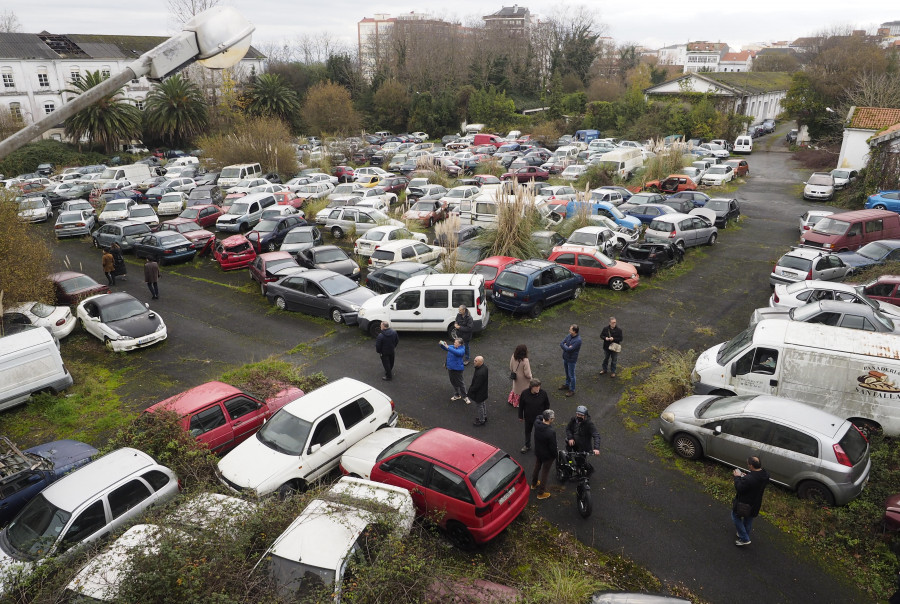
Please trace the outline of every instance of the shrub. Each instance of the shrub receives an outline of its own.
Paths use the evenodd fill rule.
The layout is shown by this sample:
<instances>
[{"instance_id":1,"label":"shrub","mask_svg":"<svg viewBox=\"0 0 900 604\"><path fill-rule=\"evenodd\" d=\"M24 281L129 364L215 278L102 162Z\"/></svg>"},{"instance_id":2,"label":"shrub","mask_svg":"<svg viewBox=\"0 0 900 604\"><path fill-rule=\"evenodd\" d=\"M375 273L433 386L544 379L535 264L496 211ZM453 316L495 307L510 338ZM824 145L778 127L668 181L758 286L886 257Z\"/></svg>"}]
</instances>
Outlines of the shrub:
<instances>
[{"instance_id":1,"label":"shrub","mask_svg":"<svg viewBox=\"0 0 900 604\"><path fill-rule=\"evenodd\" d=\"M614 184L614 178L613 173L597 164L588 167L586 171L580 176L576 182L575 189L592 189L604 186L608 186Z\"/></svg>"},{"instance_id":2,"label":"shrub","mask_svg":"<svg viewBox=\"0 0 900 604\"><path fill-rule=\"evenodd\" d=\"M674 173L678 173L686 164L686 157L682 154L683 150L679 146L673 145L672 147L660 149L658 154L654 157L649 159L645 165L645 170L643 174L643 181L663 179Z\"/></svg>"},{"instance_id":3,"label":"shrub","mask_svg":"<svg viewBox=\"0 0 900 604\"><path fill-rule=\"evenodd\" d=\"M540 227L540 216L534 206L534 195L531 190L518 187L513 196L505 196L507 201L498 203L498 217L497 228L486 230L478 239L483 242L489 256L493 255L508 256L525 259L530 258L541 257L536 245L531 238L532 233Z\"/></svg>"},{"instance_id":4,"label":"shrub","mask_svg":"<svg viewBox=\"0 0 900 604\"><path fill-rule=\"evenodd\" d=\"M244 120L235 125L234 130L227 134L219 134L200 137L197 141L197 145L204 150L204 158L213 166L220 168L227 165L251 162L259 162L264 172L275 172L292 175L297 172L297 163L295 151L292 145L293 139L286 124L277 118L257 117Z\"/></svg>"},{"instance_id":5,"label":"shrub","mask_svg":"<svg viewBox=\"0 0 900 604\"><path fill-rule=\"evenodd\" d=\"M307 375L301 374L295 366L290 363L271 357L260 362L248 364L222 375L223 381L263 399L272 397L279 391L289 386L293 386L301 389L305 392L309 392L327 383L327 379L322 372Z\"/></svg>"},{"instance_id":6,"label":"shrub","mask_svg":"<svg viewBox=\"0 0 900 604\"><path fill-rule=\"evenodd\" d=\"M93 152L82 152L73 145L48 139L28 144L11 153L0 162L0 173L10 177L20 174L34 172L40 163L52 163L58 168L69 166L80 166L105 163L109 160L105 155Z\"/></svg>"}]
</instances>

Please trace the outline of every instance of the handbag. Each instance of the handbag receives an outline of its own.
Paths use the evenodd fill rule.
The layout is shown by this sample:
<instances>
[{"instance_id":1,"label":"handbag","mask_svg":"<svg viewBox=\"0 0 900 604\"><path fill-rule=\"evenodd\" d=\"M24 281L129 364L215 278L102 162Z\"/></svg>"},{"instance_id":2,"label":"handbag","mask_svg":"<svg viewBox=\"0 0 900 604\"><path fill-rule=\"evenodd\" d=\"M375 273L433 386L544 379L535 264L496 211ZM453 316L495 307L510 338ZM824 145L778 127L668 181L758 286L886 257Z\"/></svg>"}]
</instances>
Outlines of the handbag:
<instances>
[{"instance_id":1,"label":"handbag","mask_svg":"<svg viewBox=\"0 0 900 604\"><path fill-rule=\"evenodd\" d=\"M750 517L752 512L752 508L751 504L740 502L736 502L734 506L734 512L737 517L741 518L745 518Z\"/></svg>"},{"instance_id":2,"label":"handbag","mask_svg":"<svg viewBox=\"0 0 900 604\"><path fill-rule=\"evenodd\" d=\"M511 371L510 374L509 379L513 381L517 380L517 370L521 363L521 360L517 365L516 369L515 371Z\"/></svg>"},{"instance_id":3,"label":"handbag","mask_svg":"<svg viewBox=\"0 0 900 604\"><path fill-rule=\"evenodd\" d=\"M622 347L620 343L613 342L609 344L608 349L613 352L617 353L621 352L622 348Z\"/></svg>"}]
</instances>

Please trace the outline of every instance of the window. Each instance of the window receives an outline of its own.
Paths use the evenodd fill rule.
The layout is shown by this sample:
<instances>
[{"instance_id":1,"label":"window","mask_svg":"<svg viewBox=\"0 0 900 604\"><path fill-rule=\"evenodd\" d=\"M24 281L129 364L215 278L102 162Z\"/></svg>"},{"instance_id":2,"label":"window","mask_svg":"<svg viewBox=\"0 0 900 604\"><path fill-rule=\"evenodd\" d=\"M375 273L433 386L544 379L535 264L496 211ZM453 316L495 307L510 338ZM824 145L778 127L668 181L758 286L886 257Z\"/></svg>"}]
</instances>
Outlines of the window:
<instances>
[{"instance_id":1,"label":"window","mask_svg":"<svg viewBox=\"0 0 900 604\"><path fill-rule=\"evenodd\" d=\"M439 466L434 466L431 479L429 486L435 491L453 498L473 503L472 497L466 484L462 477Z\"/></svg>"},{"instance_id":2,"label":"window","mask_svg":"<svg viewBox=\"0 0 900 604\"><path fill-rule=\"evenodd\" d=\"M189 425L189 431L192 436L198 436L226 424L226 420L223 412L220 406L217 404L214 406L199 412L191 417Z\"/></svg>"},{"instance_id":3,"label":"window","mask_svg":"<svg viewBox=\"0 0 900 604\"><path fill-rule=\"evenodd\" d=\"M413 310L418 308L420 304L420 291L410 291L400 294L395 301L395 310Z\"/></svg>"},{"instance_id":4,"label":"window","mask_svg":"<svg viewBox=\"0 0 900 604\"><path fill-rule=\"evenodd\" d=\"M575 265L575 254L562 254L557 257L554 261L555 262L562 265Z\"/></svg>"},{"instance_id":5,"label":"window","mask_svg":"<svg viewBox=\"0 0 900 604\"><path fill-rule=\"evenodd\" d=\"M81 80L80 68L74 67L70 71L70 80L73 85L77 85Z\"/></svg>"},{"instance_id":6,"label":"window","mask_svg":"<svg viewBox=\"0 0 900 604\"><path fill-rule=\"evenodd\" d=\"M558 282L565 281L571 277L571 273L567 270L558 266L552 267L553 277L553 281Z\"/></svg>"},{"instance_id":7,"label":"window","mask_svg":"<svg viewBox=\"0 0 900 604\"><path fill-rule=\"evenodd\" d=\"M151 493L148 488L142 481L135 479L116 489L109 494L108 499L112 516L114 519L120 516L136 506L145 499L149 497Z\"/></svg>"},{"instance_id":8,"label":"window","mask_svg":"<svg viewBox=\"0 0 900 604\"><path fill-rule=\"evenodd\" d=\"M745 418L733 418L724 420L719 423L722 427L722 433L737 437L764 443L768 442L770 431L773 425L769 422L758 418L747 417Z\"/></svg>"},{"instance_id":9,"label":"window","mask_svg":"<svg viewBox=\"0 0 900 604\"><path fill-rule=\"evenodd\" d=\"M44 105L45 114L49 115L50 114L55 110L55 104L52 102L46 102Z\"/></svg>"},{"instance_id":10,"label":"window","mask_svg":"<svg viewBox=\"0 0 900 604\"><path fill-rule=\"evenodd\" d=\"M407 246L401 249L401 259L407 259L415 257L415 250L413 246ZM426 302L428 298L426 291Z\"/></svg>"},{"instance_id":11,"label":"window","mask_svg":"<svg viewBox=\"0 0 900 604\"><path fill-rule=\"evenodd\" d=\"M61 549L65 550L72 546L77 544L89 536L102 529L106 523L106 519L102 500L98 500L92 504L77 517L72 523L61 543Z\"/></svg>"},{"instance_id":12,"label":"window","mask_svg":"<svg viewBox=\"0 0 900 604\"><path fill-rule=\"evenodd\" d=\"M345 406L339 412L346 430L360 422L364 418L374 413L374 409L370 403L364 398L360 398Z\"/></svg>"},{"instance_id":13,"label":"window","mask_svg":"<svg viewBox=\"0 0 900 604\"><path fill-rule=\"evenodd\" d=\"M336 416L332 414L319 423L314 432L310 445L324 445L336 438L340 435L340 430Z\"/></svg>"},{"instance_id":14,"label":"window","mask_svg":"<svg viewBox=\"0 0 900 604\"><path fill-rule=\"evenodd\" d=\"M840 314L831 312L824 312L808 320L807 322L812 323L828 325L833 326L837 326L840 319Z\"/></svg>"},{"instance_id":15,"label":"window","mask_svg":"<svg viewBox=\"0 0 900 604\"><path fill-rule=\"evenodd\" d=\"M14 79L11 68L5 66L2 70L2 77L4 88L15 88L15 84Z\"/></svg>"},{"instance_id":16,"label":"window","mask_svg":"<svg viewBox=\"0 0 900 604\"><path fill-rule=\"evenodd\" d=\"M225 402L225 407L232 419L236 419L248 414L256 411L260 408L260 404L256 401L244 396L238 396Z\"/></svg>"},{"instance_id":17,"label":"window","mask_svg":"<svg viewBox=\"0 0 900 604\"><path fill-rule=\"evenodd\" d=\"M853 329L860 329L868 331L876 331L875 327L864 317L853 315L844 315L843 319L840 322L840 326Z\"/></svg>"},{"instance_id":18,"label":"window","mask_svg":"<svg viewBox=\"0 0 900 604\"><path fill-rule=\"evenodd\" d=\"M880 219L876 220L868 221L866 223L866 232L868 233L881 232L883 229L883 221Z\"/></svg>"},{"instance_id":19,"label":"window","mask_svg":"<svg viewBox=\"0 0 900 604\"><path fill-rule=\"evenodd\" d=\"M170 482L170 477L166 474L158 470L152 470L142 475L142 478L148 482L155 491L158 491Z\"/></svg>"},{"instance_id":20,"label":"window","mask_svg":"<svg viewBox=\"0 0 900 604\"><path fill-rule=\"evenodd\" d=\"M785 426L775 425L773 428L769 443L773 446L788 450L797 453L813 457L818 457L818 441L814 438L797 430Z\"/></svg>"},{"instance_id":21,"label":"window","mask_svg":"<svg viewBox=\"0 0 900 604\"><path fill-rule=\"evenodd\" d=\"M425 484L431 464L424 460L411 455L403 455L388 461L383 468L397 476L418 484Z\"/></svg>"},{"instance_id":22,"label":"window","mask_svg":"<svg viewBox=\"0 0 900 604\"><path fill-rule=\"evenodd\" d=\"M866 289L865 293L870 296L877 296L886 297L890 296L894 288L894 284L886 283L878 283Z\"/></svg>"},{"instance_id":23,"label":"window","mask_svg":"<svg viewBox=\"0 0 900 604\"><path fill-rule=\"evenodd\" d=\"M110 67L106 65L104 65L101 69L101 78L104 80L109 78L110 76Z\"/></svg>"},{"instance_id":24,"label":"window","mask_svg":"<svg viewBox=\"0 0 900 604\"><path fill-rule=\"evenodd\" d=\"M774 374L777 365L778 351L773 349L757 348L753 361L752 372L770 375Z\"/></svg>"},{"instance_id":25,"label":"window","mask_svg":"<svg viewBox=\"0 0 900 604\"><path fill-rule=\"evenodd\" d=\"M441 289L432 289L427 291L426 289L424 299L426 308L447 308L449 299L448 291Z\"/></svg>"},{"instance_id":26,"label":"window","mask_svg":"<svg viewBox=\"0 0 900 604\"><path fill-rule=\"evenodd\" d=\"M23 120L21 109L21 104L18 102L13 102L9 104L9 110L15 120L22 121Z\"/></svg>"},{"instance_id":27,"label":"window","mask_svg":"<svg viewBox=\"0 0 900 604\"><path fill-rule=\"evenodd\" d=\"M135 104L136 108L140 111L144 111L144 100L142 99L137 99L135 100Z\"/></svg>"},{"instance_id":28,"label":"window","mask_svg":"<svg viewBox=\"0 0 900 604\"><path fill-rule=\"evenodd\" d=\"M38 83L40 87L49 87L49 80L46 68L39 66L37 75L38 79Z\"/></svg>"},{"instance_id":29,"label":"window","mask_svg":"<svg viewBox=\"0 0 900 604\"><path fill-rule=\"evenodd\" d=\"M592 268L604 268L604 265L595 257L590 255L580 254L578 258L579 265L583 267Z\"/></svg>"},{"instance_id":30,"label":"window","mask_svg":"<svg viewBox=\"0 0 900 604\"><path fill-rule=\"evenodd\" d=\"M475 295L473 290L469 289L465 290L453 290L452 295L452 307L457 308L461 305L464 305L468 308L473 308L475 305Z\"/></svg>"}]
</instances>

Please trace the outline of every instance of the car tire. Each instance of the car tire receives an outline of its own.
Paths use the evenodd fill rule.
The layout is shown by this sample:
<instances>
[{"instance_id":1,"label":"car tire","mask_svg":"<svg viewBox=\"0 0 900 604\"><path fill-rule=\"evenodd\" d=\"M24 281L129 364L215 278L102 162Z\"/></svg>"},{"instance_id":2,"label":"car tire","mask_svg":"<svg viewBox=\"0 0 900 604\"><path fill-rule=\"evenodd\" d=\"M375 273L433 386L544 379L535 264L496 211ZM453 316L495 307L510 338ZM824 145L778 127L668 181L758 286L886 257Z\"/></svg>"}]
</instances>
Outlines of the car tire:
<instances>
[{"instance_id":1,"label":"car tire","mask_svg":"<svg viewBox=\"0 0 900 604\"><path fill-rule=\"evenodd\" d=\"M609 288L615 291L623 291L627 288L625 282L621 277L616 277L609 280L608 284Z\"/></svg>"},{"instance_id":2,"label":"car tire","mask_svg":"<svg viewBox=\"0 0 900 604\"><path fill-rule=\"evenodd\" d=\"M543 305L541 302L537 302L528 313L531 318L538 318L541 313L543 309Z\"/></svg>"},{"instance_id":3,"label":"car tire","mask_svg":"<svg viewBox=\"0 0 900 604\"><path fill-rule=\"evenodd\" d=\"M584 286L579 286L573 291L572 298L573 300L577 300L581 295L584 291Z\"/></svg>"},{"instance_id":4,"label":"car tire","mask_svg":"<svg viewBox=\"0 0 900 604\"><path fill-rule=\"evenodd\" d=\"M297 493L301 493L306 490L305 485L300 481L290 481L283 484L277 489L276 493L279 498L283 500Z\"/></svg>"},{"instance_id":5,"label":"car tire","mask_svg":"<svg viewBox=\"0 0 900 604\"><path fill-rule=\"evenodd\" d=\"M104 345L107 350L111 352L114 352L111 339L109 337L105 337L104 340Z\"/></svg>"},{"instance_id":6,"label":"car tire","mask_svg":"<svg viewBox=\"0 0 900 604\"><path fill-rule=\"evenodd\" d=\"M685 245L683 241L679 241L677 242L676 243L676 247L677 247L681 250L682 256L685 252Z\"/></svg>"},{"instance_id":7,"label":"car tire","mask_svg":"<svg viewBox=\"0 0 900 604\"><path fill-rule=\"evenodd\" d=\"M694 437L685 433L679 433L674 437L672 442L675 452L681 457L691 460L695 460L702 457L702 448L698 440Z\"/></svg>"},{"instance_id":8,"label":"car tire","mask_svg":"<svg viewBox=\"0 0 900 604\"><path fill-rule=\"evenodd\" d=\"M373 321L369 323L368 332L371 337L376 337L380 334L381 330L381 321Z\"/></svg>"},{"instance_id":9,"label":"car tire","mask_svg":"<svg viewBox=\"0 0 900 604\"><path fill-rule=\"evenodd\" d=\"M711 246L715 245L715 244L717 240L717 235L716 233L712 233L709 238L707 245Z\"/></svg>"},{"instance_id":10,"label":"car tire","mask_svg":"<svg viewBox=\"0 0 900 604\"><path fill-rule=\"evenodd\" d=\"M338 308L334 308L330 310L330 315L333 321L337 324L341 324L343 321L343 317L341 313Z\"/></svg>"},{"instance_id":11,"label":"car tire","mask_svg":"<svg viewBox=\"0 0 900 604\"><path fill-rule=\"evenodd\" d=\"M271 241L267 244L266 249L268 252L272 252L276 251L277 246L275 242Z\"/></svg>"},{"instance_id":12,"label":"car tire","mask_svg":"<svg viewBox=\"0 0 900 604\"><path fill-rule=\"evenodd\" d=\"M878 210L886 210L886 206L883 204L878 204L874 206L873 205L873 209Z\"/></svg>"},{"instance_id":13,"label":"car tire","mask_svg":"<svg viewBox=\"0 0 900 604\"><path fill-rule=\"evenodd\" d=\"M338 227L333 227L331 231L331 233L334 239L339 239L343 238L344 234L342 229Z\"/></svg>"},{"instance_id":14,"label":"car tire","mask_svg":"<svg viewBox=\"0 0 900 604\"><path fill-rule=\"evenodd\" d=\"M472 551L476 545L471 533L462 523L455 521L448 521L446 525L445 532L448 539L454 546L463 551Z\"/></svg>"},{"instance_id":15,"label":"car tire","mask_svg":"<svg viewBox=\"0 0 900 604\"><path fill-rule=\"evenodd\" d=\"M274 305L280 310L286 310L286 301L284 298L280 296L276 296L274 300Z\"/></svg>"},{"instance_id":16,"label":"car tire","mask_svg":"<svg viewBox=\"0 0 900 604\"><path fill-rule=\"evenodd\" d=\"M799 498L803 499L807 499L819 505L830 507L834 505L834 496L830 489L823 484L813 480L803 481L798 487L797 492Z\"/></svg>"}]
</instances>

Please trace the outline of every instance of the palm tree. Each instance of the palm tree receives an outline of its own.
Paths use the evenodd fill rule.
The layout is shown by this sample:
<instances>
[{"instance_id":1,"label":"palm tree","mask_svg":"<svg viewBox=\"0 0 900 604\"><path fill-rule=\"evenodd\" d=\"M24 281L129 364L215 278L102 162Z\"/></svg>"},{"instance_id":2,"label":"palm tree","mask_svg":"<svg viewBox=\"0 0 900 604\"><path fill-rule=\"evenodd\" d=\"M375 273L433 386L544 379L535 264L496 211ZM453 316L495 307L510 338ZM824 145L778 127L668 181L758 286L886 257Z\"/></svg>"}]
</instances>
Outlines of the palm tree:
<instances>
[{"instance_id":1,"label":"palm tree","mask_svg":"<svg viewBox=\"0 0 900 604\"><path fill-rule=\"evenodd\" d=\"M279 74L260 74L251 86L248 94L249 100L247 108L249 113L259 115L277 117L290 121L292 115L298 113L300 109L300 102L297 93L288 86Z\"/></svg>"},{"instance_id":2,"label":"palm tree","mask_svg":"<svg viewBox=\"0 0 900 604\"><path fill-rule=\"evenodd\" d=\"M208 110L206 101L198 86L180 74L176 74L155 86L154 90L147 96L144 114L144 129L150 137L160 139L174 146L187 141L203 133L208 123Z\"/></svg>"},{"instance_id":3,"label":"palm tree","mask_svg":"<svg viewBox=\"0 0 900 604\"><path fill-rule=\"evenodd\" d=\"M106 96L74 115L65 122L65 134L73 140L80 141L86 137L89 145L99 142L103 144L107 153L112 153L117 146L120 140L131 140L140 136L141 130L141 113L134 104L120 95L121 88L113 94ZM66 90L68 93L81 94L105 80L98 71L85 73L87 74L74 82L75 89Z\"/></svg>"}]
</instances>

